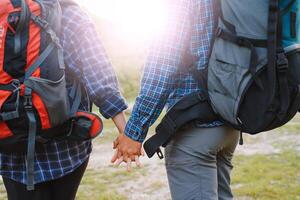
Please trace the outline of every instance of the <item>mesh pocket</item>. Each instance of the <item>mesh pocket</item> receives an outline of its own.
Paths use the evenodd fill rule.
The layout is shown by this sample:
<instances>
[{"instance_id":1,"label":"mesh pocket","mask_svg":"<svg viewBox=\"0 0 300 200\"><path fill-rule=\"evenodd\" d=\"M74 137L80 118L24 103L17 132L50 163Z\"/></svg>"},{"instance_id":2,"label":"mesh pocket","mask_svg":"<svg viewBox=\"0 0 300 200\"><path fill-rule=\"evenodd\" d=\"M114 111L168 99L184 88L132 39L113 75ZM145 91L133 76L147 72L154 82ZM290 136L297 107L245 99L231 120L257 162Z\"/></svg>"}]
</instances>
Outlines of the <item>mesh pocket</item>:
<instances>
[{"instance_id":1,"label":"mesh pocket","mask_svg":"<svg viewBox=\"0 0 300 200\"><path fill-rule=\"evenodd\" d=\"M243 93L246 87L250 81L252 76L249 72L251 54L251 50L245 47L239 46L229 41L218 38L215 41L214 46L211 57L209 62L208 73L208 88L209 94L213 108L216 112L222 116L226 120L233 124L238 125L237 119L237 115L238 107L242 98ZM261 48L254 49L258 52L258 62L256 65L256 71L260 70L267 62L266 57L266 50Z\"/></svg>"}]
</instances>

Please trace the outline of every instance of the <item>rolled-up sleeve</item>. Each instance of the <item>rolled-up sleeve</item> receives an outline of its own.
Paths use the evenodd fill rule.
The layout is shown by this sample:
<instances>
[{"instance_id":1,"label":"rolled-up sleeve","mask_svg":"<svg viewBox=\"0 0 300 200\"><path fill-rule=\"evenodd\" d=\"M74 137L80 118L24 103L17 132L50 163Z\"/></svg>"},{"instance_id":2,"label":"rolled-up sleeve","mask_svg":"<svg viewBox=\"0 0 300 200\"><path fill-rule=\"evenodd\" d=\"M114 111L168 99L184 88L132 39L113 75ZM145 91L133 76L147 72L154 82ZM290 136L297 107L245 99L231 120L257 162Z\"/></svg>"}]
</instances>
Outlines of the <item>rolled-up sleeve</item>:
<instances>
[{"instance_id":1,"label":"rolled-up sleeve","mask_svg":"<svg viewBox=\"0 0 300 200\"><path fill-rule=\"evenodd\" d=\"M110 118L128 108L120 92L117 78L111 63L108 58L100 38L94 25L87 15L78 8L78 12L70 11L70 18L65 20L65 24L63 36L66 37L64 47L65 60L69 68L80 80L87 89L88 94L91 100L99 109L101 114L106 118Z\"/></svg>"}]
</instances>

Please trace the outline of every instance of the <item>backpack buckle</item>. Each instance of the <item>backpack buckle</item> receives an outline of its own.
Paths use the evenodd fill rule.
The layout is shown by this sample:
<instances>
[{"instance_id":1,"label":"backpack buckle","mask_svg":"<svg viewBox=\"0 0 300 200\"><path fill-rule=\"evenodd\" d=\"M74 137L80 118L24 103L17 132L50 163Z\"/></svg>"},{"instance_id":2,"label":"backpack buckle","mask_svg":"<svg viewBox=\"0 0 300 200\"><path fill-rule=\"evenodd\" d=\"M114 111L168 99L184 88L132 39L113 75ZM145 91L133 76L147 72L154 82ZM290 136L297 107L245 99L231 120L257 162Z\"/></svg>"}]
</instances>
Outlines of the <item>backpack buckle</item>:
<instances>
[{"instance_id":1,"label":"backpack buckle","mask_svg":"<svg viewBox=\"0 0 300 200\"><path fill-rule=\"evenodd\" d=\"M24 104L23 104L26 111L32 111L33 106L32 101L32 96L30 95L24 95Z\"/></svg>"},{"instance_id":2,"label":"backpack buckle","mask_svg":"<svg viewBox=\"0 0 300 200\"><path fill-rule=\"evenodd\" d=\"M280 50L279 48L277 55L277 62L276 60L277 68L278 72L286 72L288 68L288 60L283 50L282 49Z\"/></svg>"},{"instance_id":3,"label":"backpack buckle","mask_svg":"<svg viewBox=\"0 0 300 200\"><path fill-rule=\"evenodd\" d=\"M32 20L42 28L45 30L48 29L49 25L49 23L45 20L44 20L38 16L37 16L33 14L32 13L31 18Z\"/></svg>"},{"instance_id":4,"label":"backpack buckle","mask_svg":"<svg viewBox=\"0 0 300 200\"><path fill-rule=\"evenodd\" d=\"M62 49L62 46L60 45L60 41L56 34L53 30L50 29L46 32L49 34L52 41L56 46L57 48Z\"/></svg>"}]
</instances>

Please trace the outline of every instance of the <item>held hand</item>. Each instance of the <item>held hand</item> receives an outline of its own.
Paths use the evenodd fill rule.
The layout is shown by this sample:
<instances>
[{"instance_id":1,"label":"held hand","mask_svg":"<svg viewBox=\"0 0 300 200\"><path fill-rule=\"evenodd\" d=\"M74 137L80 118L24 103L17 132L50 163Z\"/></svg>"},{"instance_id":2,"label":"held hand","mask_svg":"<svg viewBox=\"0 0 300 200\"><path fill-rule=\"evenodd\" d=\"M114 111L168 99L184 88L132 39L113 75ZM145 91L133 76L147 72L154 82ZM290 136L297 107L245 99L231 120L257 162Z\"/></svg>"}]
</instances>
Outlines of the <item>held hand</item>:
<instances>
[{"instance_id":1,"label":"held hand","mask_svg":"<svg viewBox=\"0 0 300 200\"><path fill-rule=\"evenodd\" d=\"M143 151L142 150L142 144L139 142L133 140L123 134L120 134L116 139L113 144L113 148L116 149L115 155L112 158L111 162L115 164L117 166L119 166L123 161L127 163L127 171L131 171L131 162L136 162L137 167L142 167L142 166L139 160L139 156L144 155Z\"/></svg>"}]
</instances>

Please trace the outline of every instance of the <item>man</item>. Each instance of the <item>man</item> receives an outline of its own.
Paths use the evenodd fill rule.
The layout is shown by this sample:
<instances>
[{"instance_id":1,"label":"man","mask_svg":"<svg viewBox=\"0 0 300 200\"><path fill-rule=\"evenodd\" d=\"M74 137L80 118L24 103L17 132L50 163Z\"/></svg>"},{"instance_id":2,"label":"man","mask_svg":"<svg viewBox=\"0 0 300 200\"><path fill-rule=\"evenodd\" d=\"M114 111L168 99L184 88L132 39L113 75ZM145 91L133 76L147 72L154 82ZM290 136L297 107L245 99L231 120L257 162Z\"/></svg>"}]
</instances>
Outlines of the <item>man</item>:
<instances>
[{"instance_id":1,"label":"man","mask_svg":"<svg viewBox=\"0 0 300 200\"><path fill-rule=\"evenodd\" d=\"M87 90L88 95L93 103L99 107L102 115L106 118L112 118L119 131L123 132L126 124L123 112L127 107L118 89L118 83L113 69L107 57L96 30L90 18L76 5L72 5L62 8L62 34L60 38L64 51L64 56L67 69L67 78L71 83L73 79L79 79L81 83ZM0 154L0 173L2 176L9 200L70 200L74 199L80 182L88 163L89 158L92 148L91 141L78 142L64 141L58 141L47 144L36 150L35 159L35 191L26 191L26 156L23 154ZM88 102L86 98L81 103L81 109L86 109Z\"/></svg>"},{"instance_id":2,"label":"man","mask_svg":"<svg viewBox=\"0 0 300 200\"><path fill-rule=\"evenodd\" d=\"M119 136L114 143L117 152L111 161L119 163L122 161L127 162L128 167L141 153L141 144L145 139L148 129L156 120L165 106L171 107L181 98L186 95L196 91L202 92L202 89L193 78L191 73L185 72L179 68L189 66L181 66L187 48L195 56L199 57L197 64L198 69L205 67L208 63L216 19L213 0L173 0L168 2L169 6L169 22L165 32L152 46L145 65L140 94L138 96L130 118L125 129L125 134ZM233 199L230 187L230 172L232 168L231 160L239 138L239 134L231 128L224 126L220 122L216 122L209 124L200 124L193 122L182 129L180 134L169 143L165 150L166 166L171 194L173 199L183 200L202 199L209 200L222 199Z\"/></svg>"}]
</instances>

